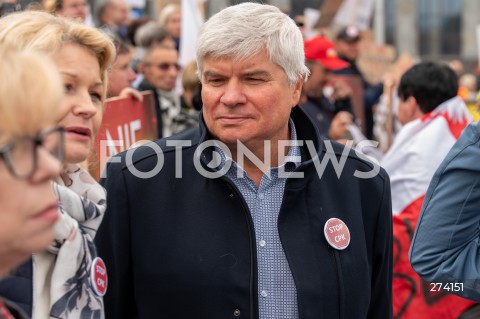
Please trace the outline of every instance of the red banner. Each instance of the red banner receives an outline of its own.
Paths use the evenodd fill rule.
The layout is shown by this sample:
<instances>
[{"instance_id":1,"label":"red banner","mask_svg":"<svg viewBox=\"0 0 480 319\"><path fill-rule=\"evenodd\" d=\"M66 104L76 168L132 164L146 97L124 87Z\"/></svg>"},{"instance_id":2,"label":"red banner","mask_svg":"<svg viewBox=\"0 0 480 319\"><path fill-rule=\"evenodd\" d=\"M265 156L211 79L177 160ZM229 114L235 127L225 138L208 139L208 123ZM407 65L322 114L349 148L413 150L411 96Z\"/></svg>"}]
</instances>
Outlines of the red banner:
<instances>
[{"instance_id":1,"label":"red banner","mask_svg":"<svg viewBox=\"0 0 480 319\"><path fill-rule=\"evenodd\" d=\"M149 141L155 140L158 136L156 123L157 119L155 111L153 95L151 91L142 92L144 101L140 102L130 97L124 98L111 98L106 101L102 125L96 136L94 156L90 157L89 162L90 173L98 180L100 173L105 167L106 163L110 157L118 153Z\"/></svg>"}]
</instances>

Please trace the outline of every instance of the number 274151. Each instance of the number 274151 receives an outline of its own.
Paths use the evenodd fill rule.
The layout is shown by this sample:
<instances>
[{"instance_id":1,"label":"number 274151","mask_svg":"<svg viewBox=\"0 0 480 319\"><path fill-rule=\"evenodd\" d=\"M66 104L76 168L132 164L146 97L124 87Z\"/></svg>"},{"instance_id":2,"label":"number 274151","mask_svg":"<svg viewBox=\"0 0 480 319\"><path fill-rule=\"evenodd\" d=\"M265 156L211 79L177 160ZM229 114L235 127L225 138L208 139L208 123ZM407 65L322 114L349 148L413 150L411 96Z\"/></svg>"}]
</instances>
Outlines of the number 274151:
<instances>
[{"instance_id":1,"label":"number 274151","mask_svg":"<svg viewBox=\"0 0 480 319\"><path fill-rule=\"evenodd\" d=\"M463 283L430 283L430 291L434 292L437 291L443 290L448 292L448 291L452 292L456 292L463 291L464 285L463 287Z\"/></svg>"}]
</instances>

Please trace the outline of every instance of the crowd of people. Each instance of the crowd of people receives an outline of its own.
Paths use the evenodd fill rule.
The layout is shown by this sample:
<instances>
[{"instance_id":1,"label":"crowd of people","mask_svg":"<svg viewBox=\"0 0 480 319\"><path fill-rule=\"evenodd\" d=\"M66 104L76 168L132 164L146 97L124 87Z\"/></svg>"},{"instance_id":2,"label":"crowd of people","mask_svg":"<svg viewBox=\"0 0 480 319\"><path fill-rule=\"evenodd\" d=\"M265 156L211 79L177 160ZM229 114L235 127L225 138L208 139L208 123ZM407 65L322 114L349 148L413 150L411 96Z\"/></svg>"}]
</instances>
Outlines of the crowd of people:
<instances>
[{"instance_id":1,"label":"crowd of people","mask_svg":"<svg viewBox=\"0 0 480 319\"><path fill-rule=\"evenodd\" d=\"M330 36L323 31L306 39L299 24L271 4L244 3L227 7L208 19L199 30L195 60L181 66L178 53L182 46L181 7L175 4L164 6L157 19L132 17L130 6L122 0L105 0L94 13L86 0L47 0L22 6L14 0L0 2L0 86L0 319L23 318L230 318L413 318L470 319L480 316L478 243L480 239L476 161L480 135L470 107L477 90L475 76L464 72L461 62L416 62L403 69L401 74L385 73L378 83L369 83L359 66L362 33L356 26L345 26ZM101 127L106 99L117 97L143 101L143 90L152 92L156 117L154 121L158 139L119 154L110 160L100 181L94 179L84 164L94 151L95 136Z\"/></svg>"}]
</instances>

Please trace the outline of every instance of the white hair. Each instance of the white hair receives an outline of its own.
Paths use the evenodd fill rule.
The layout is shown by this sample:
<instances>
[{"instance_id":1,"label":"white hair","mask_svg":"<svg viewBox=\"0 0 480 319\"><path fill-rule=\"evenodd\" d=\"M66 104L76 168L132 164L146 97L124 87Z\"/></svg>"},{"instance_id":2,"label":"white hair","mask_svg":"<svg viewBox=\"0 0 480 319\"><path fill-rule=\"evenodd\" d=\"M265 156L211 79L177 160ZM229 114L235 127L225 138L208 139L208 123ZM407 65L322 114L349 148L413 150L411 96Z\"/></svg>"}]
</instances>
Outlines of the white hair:
<instances>
[{"instance_id":1,"label":"white hair","mask_svg":"<svg viewBox=\"0 0 480 319\"><path fill-rule=\"evenodd\" d=\"M302 79L307 80L309 71L305 64L305 60L302 34L293 20L274 6L247 2L226 8L213 16L203 25L200 31L196 51L200 79L202 74L203 59L208 55L214 58L219 58L228 56L240 61L259 53L266 48L269 59L280 66L284 70L289 85L293 85Z\"/></svg>"},{"instance_id":2,"label":"white hair","mask_svg":"<svg viewBox=\"0 0 480 319\"><path fill-rule=\"evenodd\" d=\"M168 20L173 13L177 12L181 12L181 6L180 6L177 4L172 3L167 5L161 10L161 11L158 18L158 23L159 21L160 25L165 26Z\"/></svg>"}]
</instances>

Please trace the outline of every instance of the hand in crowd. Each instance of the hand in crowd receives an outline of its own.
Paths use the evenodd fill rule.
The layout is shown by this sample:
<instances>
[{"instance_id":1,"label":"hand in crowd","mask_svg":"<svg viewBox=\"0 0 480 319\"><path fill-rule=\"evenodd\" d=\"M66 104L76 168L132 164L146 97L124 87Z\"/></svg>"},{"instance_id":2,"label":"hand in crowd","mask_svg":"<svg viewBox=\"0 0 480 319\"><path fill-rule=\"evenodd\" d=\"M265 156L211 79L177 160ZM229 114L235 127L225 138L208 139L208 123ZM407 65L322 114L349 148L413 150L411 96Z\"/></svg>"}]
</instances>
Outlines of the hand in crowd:
<instances>
[{"instance_id":1,"label":"hand in crowd","mask_svg":"<svg viewBox=\"0 0 480 319\"><path fill-rule=\"evenodd\" d=\"M333 85L333 89L332 98L335 100L342 100L350 98L352 95L352 90L348 84L342 80L340 79L335 79L332 84Z\"/></svg>"},{"instance_id":2,"label":"hand in crowd","mask_svg":"<svg viewBox=\"0 0 480 319\"><path fill-rule=\"evenodd\" d=\"M128 88L125 88L120 92L119 97L125 98L126 97L130 97L140 102L144 101L143 100L143 95L137 90L130 87L126 87Z\"/></svg>"},{"instance_id":3,"label":"hand in crowd","mask_svg":"<svg viewBox=\"0 0 480 319\"><path fill-rule=\"evenodd\" d=\"M385 86L392 87L398 84L400 75L397 75L393 73L387 72L382 75L381 81L384 85Z\"/></svg>"},{"instance_id":4,"label":"hand in crowd","mask_svg":"<svg viewBox=\"0 0 480 319\"><path fill-rule=\"evenodd\" d=\"M344 111L340 111L340 112L336 114L332 121L331 125L329 129L329 135L332 140L338 140L343 139L347 136L348 132L348 128L353 122L353 117L351 113Z\"/></svg>"}]
</instances>

